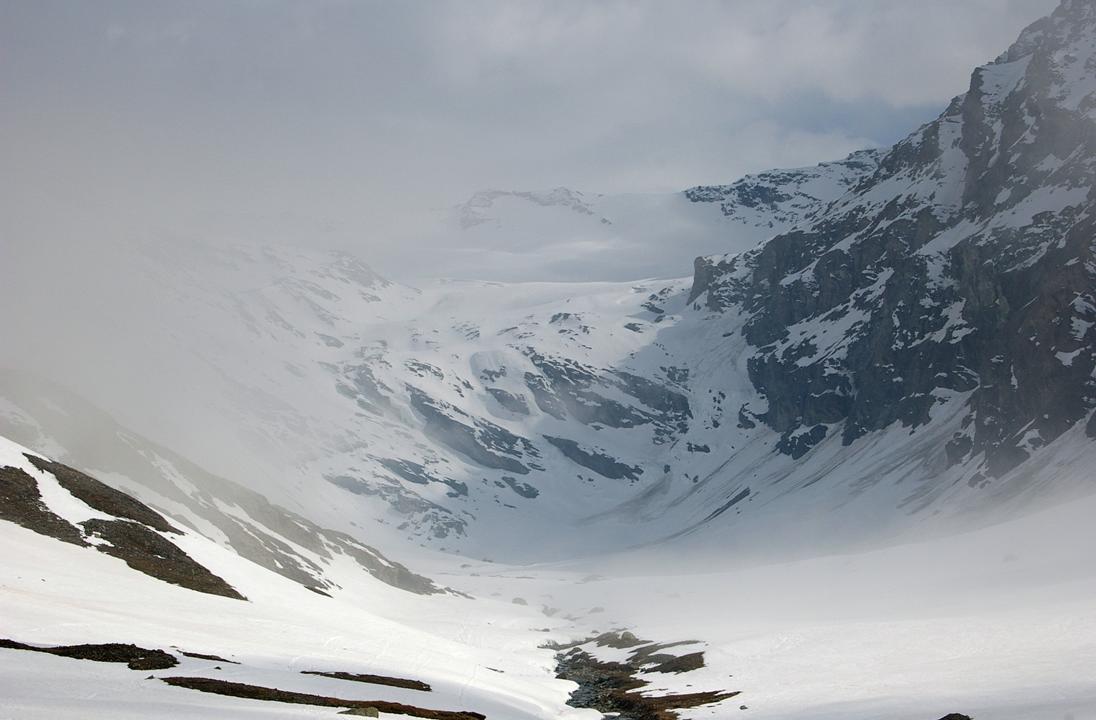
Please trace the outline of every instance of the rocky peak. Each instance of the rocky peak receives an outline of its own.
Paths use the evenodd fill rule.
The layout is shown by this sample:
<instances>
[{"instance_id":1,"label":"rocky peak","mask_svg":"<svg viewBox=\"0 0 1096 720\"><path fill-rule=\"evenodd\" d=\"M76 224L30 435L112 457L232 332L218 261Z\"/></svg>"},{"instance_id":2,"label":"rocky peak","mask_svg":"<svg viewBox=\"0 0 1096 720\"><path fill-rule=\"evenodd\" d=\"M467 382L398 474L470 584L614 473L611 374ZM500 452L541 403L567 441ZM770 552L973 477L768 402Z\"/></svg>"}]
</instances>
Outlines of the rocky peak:
<instances>
[{"instance_id":1,"label":"rocky peak","mask_svg":"<svg viewBox=\"0 0 1096 720\"><path fill-rule=\"evenodd\" d=\"M997 58L996 62L1008 62L1033 53L1050 48L1062 48L1075 41L1090 37L1096 24L1096 4L1089 0L1062 0L1058 7L1049 15L1034 22L1022 31L1017 41L1007 51Z\"/></svg>"},{"instance_id":2,"label":"rocky peak","mask_svg":"<svg viewBox=\"0 0 1096 720\"><path fill-rule=\"evenodd\" d=\"M770 171L748 175L730 185L703 185L684 190L685 196L693 203L718 203L723 216L744 220L750 224L781 228L791 225L818 211L876 169L880 154L878 150L869 149L855 152L840 161L822 163L812 167Z\"/></svg>"},{"instance_id":3,"label":"rocky peak","mask_svg":"<svg viewBox=\"0 0 1096 720\"><path fill-rule=\"evenodd\" d=\"M740 331L753 349L748 373L762 400L745 410L782 434L779 450L799 457L834 432L846 443L897 422L912 427L945 423L954 428L940 461L967 464L972 485L1006 472L1087 416L1096 404L1093 382L1094 264L1092 254L1096 129L1092 111L1096 86L1096 5L1066 1L1049 17L1029 27L1010 50L972 74L969 92L955 99L944 113L883 153L876 168L825 209L747 254L697 259L691 301L720 313L736 307L746 315ZM957 397L963 409L951 414Z\"/></svg>"}]
</instances>

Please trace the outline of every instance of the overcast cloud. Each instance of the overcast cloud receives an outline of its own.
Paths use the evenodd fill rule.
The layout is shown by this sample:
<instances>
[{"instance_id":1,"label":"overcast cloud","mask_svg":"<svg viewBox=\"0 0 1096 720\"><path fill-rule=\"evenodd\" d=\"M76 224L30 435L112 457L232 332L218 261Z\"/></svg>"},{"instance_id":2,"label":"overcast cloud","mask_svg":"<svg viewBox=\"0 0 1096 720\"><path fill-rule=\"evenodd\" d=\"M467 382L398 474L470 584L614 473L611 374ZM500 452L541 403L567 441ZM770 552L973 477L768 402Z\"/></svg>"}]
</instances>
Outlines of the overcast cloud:
<instances>
[{"instance_id":1,"label":"overcast cloud","mask_svg":"<svg viewBox=\"0 0 1096 720\"><path fill-rule=\"evenodd\" d=\"M413 238L440 210L485 187L531 189L563 186L598 192L660 191L733 180L746 172L836 158L865 145L890 143L932 116L966 87L970 69L1002 52L1026 24L1053 9L1056 0L745 0L733 2L283 2L275 0L204 2L4 0L0 7L0 184L4 204L0 226L7 243L93 243L108 237L172 235L264 237L354 248L396 275Z\"/></svg>"}]
</instances>

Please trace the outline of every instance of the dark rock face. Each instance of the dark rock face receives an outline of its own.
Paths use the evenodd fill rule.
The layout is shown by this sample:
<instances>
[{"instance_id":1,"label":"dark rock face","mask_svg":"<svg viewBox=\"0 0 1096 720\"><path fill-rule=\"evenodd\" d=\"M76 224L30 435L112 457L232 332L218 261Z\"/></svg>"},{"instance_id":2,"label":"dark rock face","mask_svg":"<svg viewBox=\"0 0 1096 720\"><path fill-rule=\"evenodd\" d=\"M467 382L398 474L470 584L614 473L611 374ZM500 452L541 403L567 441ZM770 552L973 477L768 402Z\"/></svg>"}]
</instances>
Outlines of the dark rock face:
<instances>
[{"instance_id":1,"label":"dark rock face","mask_svg":"<svg viewBox=\"0 0 1096 720\"><path fill-rule=\"evenodd\" d=\"M524 352L541 374L526 373L525 380L540 411L562 420L570 417L583 424L621 429L649 425L654 429L654 443L661 444L671 440L688 430L688 420L692 417L688 397L670 386L623 370L605 372L581 364L570 358L550 357L527 347ZM618 390L634 400L636 404L625 404L606 396L613 390Z\"/></svg>"},{"instance_id":2,"label":"dark rock face","mask_svg":"<svg viewBox=\"0 0 1096 720\"><path fill-rule=\"evenodd\" d=\"M64 488L77 498L96 510L121 518L129 519L162 532L178 532L158 513L134 498L66 465L41 459L26 453L27 460L40 470L51 473Z\"/></svg>"},{"instance_id":3,"label":"dark rock face","mask_svg":"<svg viewBox=\"0 0 1096 720\"><path fill-rule=\"evenodd\" d=\"M132 568L155 578L196 591L241 600L246 599L226 582L195 561L175 545L154 531L140 524L125 520L112 520L92 519L81 523L88 534L110 543L97 546L100 551L123 560Z\"/></svg>"},{"instance_id":4,"label":"dark rock face","mask_svg":"<svg viewBox=\"0 0 1096 720\"><path fill-rule=\"evenodd\" d=\"M377 462L383 467L406 481L418 484L426 485L433 482L437 482L447 485L451 488L451 496L467 496L468 490L465 483L447 478L434 476L424 465L411 461L386 458L377 458Z\"/></svg>"},{"instance_id":5,"label":"dark rock face","mask_svg":"<svg viewBox=\"0 0 1096 720\"><path fill-rule=\"evenodd\" d=\"M638 409L608 398L596 391L602 379L597 369L585 366L569 358L548 357L528 347L526 354L540 373L539 375L526 374L526 382L540 411L562 420L571 417L583 424L597 424L614 428L630 428L650 422L652 418Z\"/></svg>"},{"instance_id":6,"label":"dark rock face","mask_svg":"<svg viewBox=\"0 0 1096 720\"><path fill-rule=\"evenodd\" d=\"M245 599L222 579L191 558L181 549L161 534L168 531L177 533L161 515L137 500L70 467L25 453L27 460L44 472L52 474L63 488L94 509L121 519L108 520L98 518L84 521L79 528L53 513L42 501L37 480L23 470L13 467L0 468L0 519L9 520L38 533L76 545L85 546L93 545L98 551L122 559L132 568L152 577L196 591L238 599ZM106 542L90 543L87 538L95 538ZM144 518L148 525L133 519Z\"/></svg>"},{"instance_id":7,"label":"dark rock face","mask_svg":"<svg viewBox=\"0 0 1096 720\"><path fill-rule=\"evenodd\" d=\"M1000 476L1089 415L1096 404L1093 346L1096 342L1096 284L1093 239L1096 235L1096 127L1093 95L1072 94L1079 78L1095 67L1096 8L1090 3L1065 2L1050 17L1030 27L1007 53L974 73L969 90L937 118L880 156L878 167L822 212L746 255L697 259L691 301L716 312L739 307L747 318L740 331L754 351L748 362L749 378L768 406L743 409L743 416L760 420L781 434L778 451L799 458L833 432L846 444L897 423L914 429L932 422L934 409L963 396L965 417L945 450L948 463L973 461L987 476Z\"/></svg>"},{"instance_id":8,"label":"dark rock face","mask_svg":"<svg viewBox=\"0 0 1096 720\"><path fill-rule=\"evenodd\" d=\"M527 439L518 436L499 426L479 418L468 418L467 414L452 405L431 397L417 388L408 387L412 406L425 419L424 430L429 437L463 455L482 466L520 474L528 474L531 470L520 460L526 456L536 457L540 454ZM471 423L463 422L457 418L469 419Z\"/></svg>"},{"instance_id":9,"label":"dark rock face","mask_svg":"<svg viewBox=\"0 0 1096 720\"><path fill-rule=\"evenodd\" d=\"M521 497L528 499L533 499L539 496L539 490L527 483L522 482L508 476L502 476L501 479L508 487Z\"/></svg>"},{"instance_id":10,"label":"dark rock face","mask_svg":"<svg viewBox=\"0 0 1096 720\"><path fill-rule=\"evenodd\" d=\"M521 415L529 415L529 410L528 405L523 397L512 394L500 388L489 387L485 389L503 408L511 412Z\"/></svg>"},{"instance_id":11,"label":"dark rock face","mask_svg":"<svg viewBox=\"0 0 1096 720\"><path fill-rule=\"evenodd\" d=\"M685 395L669 386L635 374L617 369L613 374L616 379L613 384L619 389L653 411L652 418L655 429L654 443L659 444L671 441L688 430L688 422L692 417L688 399ZM667 373L671 378L675 376L672 370Z\"/></svg>"},{"instance_id":12,"label":"dark rock face","mask_svg":"<svg viewBox=\"0 0 1096 720\"><path fill-rule=\"evenodd\" d=\"M549 436L545 436L546 440L561 451L567 457L576 463L605 477L613 479L626 479L636 481L643 472L642 468L625 464L603 453L585 448L575 441L569 439Z\"/></svg>"},{"instance_id":13,"label":"dark rock face","mask_svg":"<svg viewBox=\"0 0 1096 720\"><path fill-rule=\"evenodd\" d=\"M22 469L8 466L0 468L0 518L19 525L35 532L69 543L82 546L87 544L79 530L59 516L54 513L42 502L37 481Z\"/></svg>"}]
</instances>

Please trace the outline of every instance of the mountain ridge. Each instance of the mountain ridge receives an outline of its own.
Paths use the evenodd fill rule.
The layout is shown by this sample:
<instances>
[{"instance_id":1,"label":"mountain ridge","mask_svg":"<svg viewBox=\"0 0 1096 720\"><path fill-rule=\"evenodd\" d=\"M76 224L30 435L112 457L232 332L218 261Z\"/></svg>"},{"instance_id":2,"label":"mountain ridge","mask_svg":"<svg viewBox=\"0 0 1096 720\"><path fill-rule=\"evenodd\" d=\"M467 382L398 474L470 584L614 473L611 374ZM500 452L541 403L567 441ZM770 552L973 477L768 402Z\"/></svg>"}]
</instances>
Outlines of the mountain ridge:
<instances>
[{"instance_id":1,"label":"mountain ridge","mask_svg":"<svg viewBox=\"0 0 1096 720\"><path fill-rule=\"evenodd\" d=\"M763 545L777 527L780 543L799 535L795 515L813 507L811 530L844 540L874 533L896 534L929 523L973 523L976 508L1085 487L1064 468L1034 472L1033 457L1085 457L1096 394L1092 381L1096 298L1092 297L1093 85L1084 70L1096 61L1091 5L1064 2L1048 19L1032 24L1000 58L972 72L970 88L939 115L894 145L805 169L762 173L725 186L695 187L672 196L680 211L702 213L707 243L719 240L736 252L698 257L692 278L585 283L445 281L415 289L387 282L356 260L315 250L224 244L197 252L171 245L139 256L127 279L161 325L176 327L127 352L178 377L188 391L137 378L117 378L115 395L149 395L190 410L184 454L222 452L224 468L255 460L250 472L224 472L324 527L354 534L367 527L443 550L524 561L616 549L704 530L715 544ZM499 191L479 198L480 220L510 201L619 233L626 220L606 210L610 197L558 189L545 195ZM514 526L522 526L531 540L513 543ZM626 262L629 249L600 249ZM533 224L525 241L554 226ZM95 401L108 407L115 400L99 389ZM138 412L125 423L142 427ZM469 231L488 232L486 220Z\"/></svg>"}]
</instances>

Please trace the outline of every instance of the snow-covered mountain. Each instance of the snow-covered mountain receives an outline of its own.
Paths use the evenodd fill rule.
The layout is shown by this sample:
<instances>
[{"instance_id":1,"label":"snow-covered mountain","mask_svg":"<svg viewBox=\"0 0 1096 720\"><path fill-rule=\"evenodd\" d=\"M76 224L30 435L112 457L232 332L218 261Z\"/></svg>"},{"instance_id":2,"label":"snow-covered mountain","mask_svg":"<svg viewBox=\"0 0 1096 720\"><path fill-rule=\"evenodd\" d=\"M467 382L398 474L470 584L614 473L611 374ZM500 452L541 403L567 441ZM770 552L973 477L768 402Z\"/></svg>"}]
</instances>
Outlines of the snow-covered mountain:
<instances>
[{"instance_id":1,"label":"snow-covered mountain","mask_svg":"<svg viewBox=\"0 0 1096 720\"><path fill-rule=\"evenodd\" d=\"M972 74L971 87L938 118L889 149L859 154L815 170L766 173L727 187L689 190L690 200L718 201L724 216L755 227L767 216L774 236L753 250L698 260L692 281L573 286L457 285L438 291L429 309L343 365L341 387L369 415L403 425L414 441L399 457L374 457L381 466L326 467L323 475L349 489L369 493L378 478L442 484L457 520L436 533L474 535L511 509L527 528L545 516L578 527L581 543L639 542L710 524L720 536L753 534L813 507L822 526L855 535L867 525L902 526L941 516L1025 506L1039 496L1087 490L1082 464L1093 451L1086 425L1093 407L1092 207L1096 37L1092 4L1066 2L1050 17L1028 28L1009 51ZM544 196L487 195L474 208L480 227L498 200L535 202L581 220L610 218L595 199L561 191Z\"/></svg>"},{"instance_id":2,"label":"snow-covered mountain","mask_svg":"<svg viewBox=\"0 0 1096 720\"><path fill-rule=\"evenodd\" d=\"M335 566L356 566L388 585L421 595L443 592L430 580L385 557L379 551L346 534L322 528L303 517L274 504L261 495L225 478L217 477L187 459L117 424L110 416L69 391L29 374L0 371L0 436L50 452L50 465L43 465L29 454L14 453L19 467L30 461L43 471L84 474L53 462L58 459L92 472L97 478L80 481L118 498L120 492L153 506L181 527L205 537L249 561L324 595L339 588ZM153 529L164 530L167 520L150 523Z\"/></svg>"},{"instance_id":3,"label":"snow-covered mountain","mask_svg":"<svg viewBox=\"0 0 1096 720\"><path fill-rule=\"evenodd\" d=\"M720 314L731 314L752 351L747 373L764 400L762 407L744 406L741 412L781 432L782 449L797 458L836 433L846 445L896 424L920 431L950 423L950 436L936 459L938 469L963 465L962 481L976 488L993 483L1090 417L1096 398L1093 393L1093 221L1096 121L1096 9L1088 2L1065 2L1052 16L1029 27L1006 53L973 73L969 92L955 99L945 113L887 151L875 172L814 219L743 255L699 259L690 300Z\"/></svg>"},{"instance_id":4,"label":"snow-covered mountain","mask_svg":"<svg viewBox=\"0 0 1096 720\"><path fill-rule=\"evenodd\" d=\"M484 280L586 281L627 280L649 277L670 277L681 272L682 259L717 252L745 252L839 197L853 184L874 169L878 152L866 149L840 161L803 168L767 172L748 176L726 186L700 186L676 193L603 195L561 188L541 192L492 190L475 193L468 201L452 209L442 221L441 255L433 260L433 267L444 264L444 276Z\"/></svg>"},{"instance_id":5,"label":"snow-covered mountain","mask_svg":"<svg viewBox=\"0 0 1096 720\"><path fill-rule=\"evenodd\" d=\"M583 283L436 282L414 289L389 282L347 254L234 243L173 243L113 258L126 269L120 294L149 299L116 315L117 332L104 344L101 323L85 318L109 353L75 367L62 352L45 352L44 373L66 379L129 427L182 451L320 525L359 535L409 536L434 547L499 558L530 559L599 551L699 532L708 544L795 544L823 531L836 542L945 522L973 523L1087 489L1080 470L1093 448L1087 428L1093 405L1092 226L1096 29L1092 4L1065 1L1052 16L1029 27L1005 54L973 73L970 88L938 117L895 145L804 170L775 171L668 196L595 196L570 191L481 193L455 213L461 232L483 234L471 247L536 245L542 233L630 237L635 247L669 247L685 270L691 245L670 230L679 218L693 217L699 237L732 253L698 258L692 279ZM159 372L141 377L128 370L134 362ZM630 250L614 254L626 267Z\"/></svg>"},{"instance_id":6,"label":"snow-covered mountain","mask_svg":"<svg viewBox=\"0 0 1096 720\"><path fill-rule=\"evenodd\" d=\"M0 711L13 717L40 718L79 716L122 718L153 717L319 717L320 710L305 707L296 712L280 703L381 708L387 717L406 716L460 720L483 720L484 716L513 718L588 717L593 714L565 706L570 684L552 679L553 653L528 642L533 626L560 625L527 607L454 593L423 595L396 588L346 562L333 564L340 584L305 588L291 575L249 560L237 545L214 542L206 525L195 529L91 477L0 437L0 533L5 551L0 583ZM482 612L474 638L469 632L468 617ZM319 563L325 552L304 550Z\"/></svg>"},{"instance_id":7,"label":"snow-covered mountain","mask_svg":"<svg viewBox=\"0 0 1096 720\"><path fill-rule=\"evenodd\" d=\"M513 268L512 254L539 258L540 281L443 280L411 287L385 279L353 254L234 240L129 242L32 255L0 285L0 362L30 369L0 371L0 709L33 718L94 712L159 717L252 715L259 700L321 706L270 710L271 717L317 717L367 692L390 712L437 718L593 718L620 705L589 710L606 672L637 692L614 701L663 703L675 712L639 717L726 717L731 706L758 718L939 717L955 709L1008 720L1078 716L1096 707L1092 548L1090 465L1096 461L1096 2L1065 0L997 59L973 71L969 90L899 143L814 167L758 173L732 183L649 197L571 192L483 191L452 212L452 260L464 275ZM78 656L128 652L142 672L74 667ZM585 264L591 281L551 282L567 261ZM147 677L144 662L175 661Z\"/></svg>"}]
</instances>

